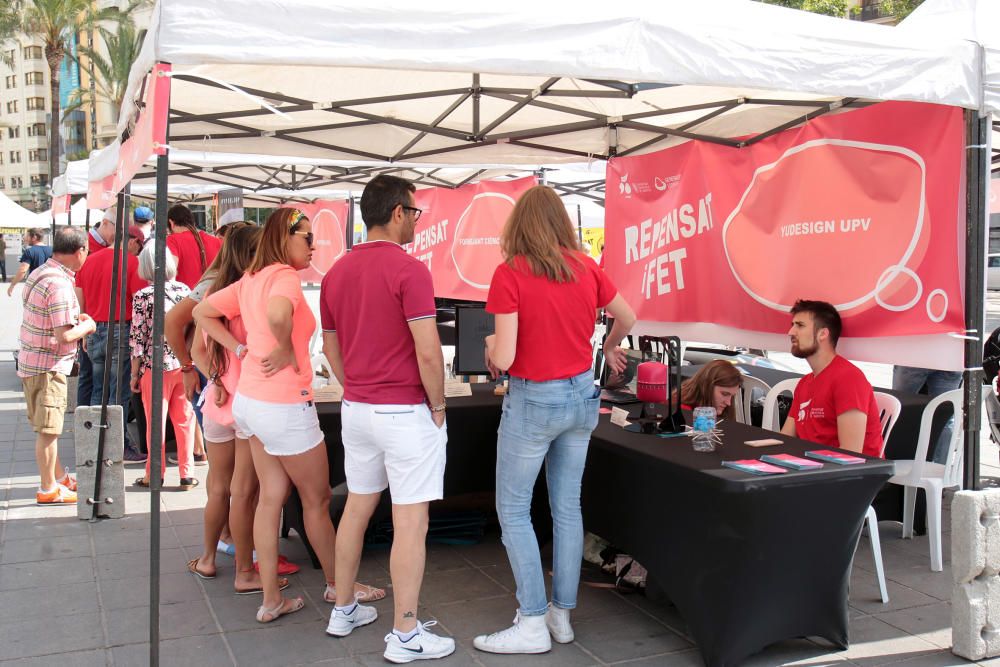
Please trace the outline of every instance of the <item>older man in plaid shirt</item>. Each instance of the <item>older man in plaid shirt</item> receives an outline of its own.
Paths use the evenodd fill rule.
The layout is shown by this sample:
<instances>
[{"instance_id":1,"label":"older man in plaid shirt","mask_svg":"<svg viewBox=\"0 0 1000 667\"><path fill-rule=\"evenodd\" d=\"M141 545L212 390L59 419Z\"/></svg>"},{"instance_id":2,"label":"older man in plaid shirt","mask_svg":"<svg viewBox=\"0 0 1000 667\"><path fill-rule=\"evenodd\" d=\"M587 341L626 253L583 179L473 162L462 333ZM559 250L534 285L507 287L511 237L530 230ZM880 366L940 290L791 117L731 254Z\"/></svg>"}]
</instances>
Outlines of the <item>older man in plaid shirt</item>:
<instances>
[{"instance_id":1,"label":"older man in plaid shirt","mask_svg":"<svg viewBox=\"0 0 1000 667\"><path fill-rule=\"evenodd\" d=\"M54 235L52 257L29 274L23 288L24 314L20 334L20 350L18 356L18 376L22 379L29 420L36 434L36 458L41 479L35 502L40 505L76 503L76 482L59 462L56 442L62 433L67 399L66 377L72 369L78 341L95 330L95 322L80 310L74 287L75 272L82 266L88 255L88 241L83 228L62 227Z\"/></svg>"}]
</instances>

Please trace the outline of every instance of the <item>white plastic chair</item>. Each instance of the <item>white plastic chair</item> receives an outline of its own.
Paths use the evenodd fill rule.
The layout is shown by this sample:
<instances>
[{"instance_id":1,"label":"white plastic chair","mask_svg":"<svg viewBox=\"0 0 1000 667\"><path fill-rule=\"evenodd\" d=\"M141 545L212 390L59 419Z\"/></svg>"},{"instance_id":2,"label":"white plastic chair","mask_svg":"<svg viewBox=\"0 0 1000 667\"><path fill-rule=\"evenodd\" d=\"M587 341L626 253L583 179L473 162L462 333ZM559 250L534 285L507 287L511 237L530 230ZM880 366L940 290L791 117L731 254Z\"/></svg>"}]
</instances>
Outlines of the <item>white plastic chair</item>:
<instances>
[{"instance_id":1,"label":"white plastic chair","mask_svg":"<svg viewBox=\"0 0 1000 667\"><path fill-rule=\"evenodd\" d=\"M329 384L336 381L331 367L325 355L321 353L312 355L310 363L314 382L317 376L316 369L327 371L327 384Z\"/></svg>"},{"instance_id":2,"label":"white plastic chair","mask_svg":"<svg viewBox=\"0 0 1000 667\"><path fill-rule=\"evenodd\" d=\"M777 400L782 393L793 393L799 381L798 377L777 382L767 393L763 409L762 426L765 430L776 431L780 431L779 416Z\"/></svg>"},{"instance_id":3,"label":"white plastic chair","mask_svg":"<svg viewBox=\"0 0 1000 667\"><path fill-rule=\"evenodd\" d=\"M934 415L938 407L945 403L952 403L957 426L960 422L963 412L963 388L947 391L931 400L923 410L914 460L895 460L895 473L888 482L904 486L904 505L903 538L912 538L916 496L916 490L921 487L925 490L927 509L927 527L930 544L931 571L943 570L941 539L941 508L944 488L961 488L964 452L962 448L962 429L953 428L949 444L946 462L941 464L926 460L930 443L931 429Z\"/></svg>"},{"instance_id":4,"label":"white plastic chair","mask_svg":"<svg viewBox=\"0 0 1000 667\"><path fill-rule=\"evenodd\" d=\"M866 512L865 523L867 527L878 581L881 599L884 604L889 602L888 594L881 551L877 515L873 507L869 506ZM799 379L790 379L779 382L769 391L765 400L763 419L763 427L768 430L779 431L777 401L778 396L785 392L794 392ZM883 446L897 419L901 408L898 400L893 396L876 392L876 401L879 406L880 420L882 425L883 441ZM879 396L883 396L890 400L884 400L880 403Z\"/></svg>"},{"instance_id":5,"label":"white plastic chair","mask_svg":"<svg viewBox=\"0 0 1000 667\"><path fill-rule=\"evenodd\" d=\"M771 389L770 385L756 377L744 375L742 379L742 385L734 407L736 421L745 424L752 424L751 413L752 404L758 395L762 395L766 396Z\"/></svg>"}]
</instances>

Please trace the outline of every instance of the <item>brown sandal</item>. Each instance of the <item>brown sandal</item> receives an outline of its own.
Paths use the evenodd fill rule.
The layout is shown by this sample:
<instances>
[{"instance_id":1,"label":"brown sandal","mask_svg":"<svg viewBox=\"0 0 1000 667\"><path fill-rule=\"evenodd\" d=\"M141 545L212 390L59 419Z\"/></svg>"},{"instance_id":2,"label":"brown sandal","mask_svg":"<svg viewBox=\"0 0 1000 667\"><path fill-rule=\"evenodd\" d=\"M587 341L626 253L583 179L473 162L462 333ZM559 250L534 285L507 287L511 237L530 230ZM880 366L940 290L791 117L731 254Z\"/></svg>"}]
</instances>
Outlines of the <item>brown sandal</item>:
<instances>
[{"instance_id":1,"label":"brown sandal","mask_svg":"<svg viewBox=\"0 0 1000 667\"><path fill-rule=\"evenodd\" d=\"M304 608L305 604L301 597L297 597L290 600L284 598L276 607L269 609L262 605L259 608L255 619L260 623L269 623L274 621L282 616L296 612Z\"/></svg>"},{"instance_id":2,"label":"brown sandal","mask_svg":"<svg viewBox=\"0 0 1000 667\"><path fill-rule=\"evenodd\" d=\"M200 578L204 580L211 580L216 578L216 574L209 575L201 572L197 568L199 558L195 558L187 563L188 571Z\"/></svg>"},{"instance_id":3,"label":"brown sandal","mask_svg":"<svg viewBox=\"0 0 1000 667\"><path fill-rule=\"evenodd\" d=\"M233 589L236 595L254 595L263 593L263 587L256 587L254 588L241 590L237 589ZM283 577L279 577L278 581L279 587L279 591L287 589L290 584L287 578Z\"/></svg>"}]
</instances>

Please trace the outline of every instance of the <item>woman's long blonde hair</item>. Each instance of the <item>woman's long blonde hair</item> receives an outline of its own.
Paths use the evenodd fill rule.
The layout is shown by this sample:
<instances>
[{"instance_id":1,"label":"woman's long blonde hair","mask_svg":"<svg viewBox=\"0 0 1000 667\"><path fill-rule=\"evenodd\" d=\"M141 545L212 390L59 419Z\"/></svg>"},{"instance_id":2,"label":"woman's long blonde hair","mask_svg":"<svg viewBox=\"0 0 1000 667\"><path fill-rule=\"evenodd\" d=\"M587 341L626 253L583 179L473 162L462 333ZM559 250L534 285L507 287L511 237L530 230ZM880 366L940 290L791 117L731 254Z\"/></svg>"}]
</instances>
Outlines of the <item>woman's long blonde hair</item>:
<instances>
[{"instance_id":1,"label":"woman's long blonde hair","mask_svg":"<svg viewBox=\"0 0 1000 667\"><path fill-rule=\"evenodd\" d=\"M576 275L571 263L579 266L579 260L567 251L578 251L580 247L578 239L564 205L554 190L545 186L535 186L521 196L506 223L501 234L501 248L507 264L513 267L515 258L521 256L526 260L533 274L560 283L576 281Z\"/></svg>"}]
</instances>

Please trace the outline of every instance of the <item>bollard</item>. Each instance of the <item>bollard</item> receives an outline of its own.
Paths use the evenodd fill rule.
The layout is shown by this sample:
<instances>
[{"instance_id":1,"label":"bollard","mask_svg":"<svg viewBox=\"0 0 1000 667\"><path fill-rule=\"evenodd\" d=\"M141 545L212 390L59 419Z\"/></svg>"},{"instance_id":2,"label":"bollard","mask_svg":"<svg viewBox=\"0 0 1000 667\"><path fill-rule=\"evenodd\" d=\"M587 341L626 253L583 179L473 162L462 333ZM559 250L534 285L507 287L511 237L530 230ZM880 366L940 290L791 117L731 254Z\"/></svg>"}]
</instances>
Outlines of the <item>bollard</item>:
<instances>
[{"instance_id":1,"label":"bollard","mask_svg":"<svg viewBox=\"0 0 1000 667\"><path fill-rule=\"evenodd\" d=\"M101 406L79 406L74 414L74 436L76 456L76 469L78 488L78 517L82 520L91 520L93 513L93 505L97 503L99 516L109 518L123 518L125 511L124 469L123 465L124 437L121 406L113 405L107 407L107 423L102 460L97 459L98 440L101 429L100 422ZM96 467L101 466L101 490L95 490Z\"/></svg>"},{"instance_id":2,"label":"bollard","mask_svg":"<svg viewBox=\"0 0 1000 667\"><path fill-rule=\"evenodd\" d=\"M980 491L961 491L955 494L952 506L952 566L954 581L952 605L952 652L971 661L1000 656L1000 562L1000 490Z\"/></svg>"}]
</instances>

